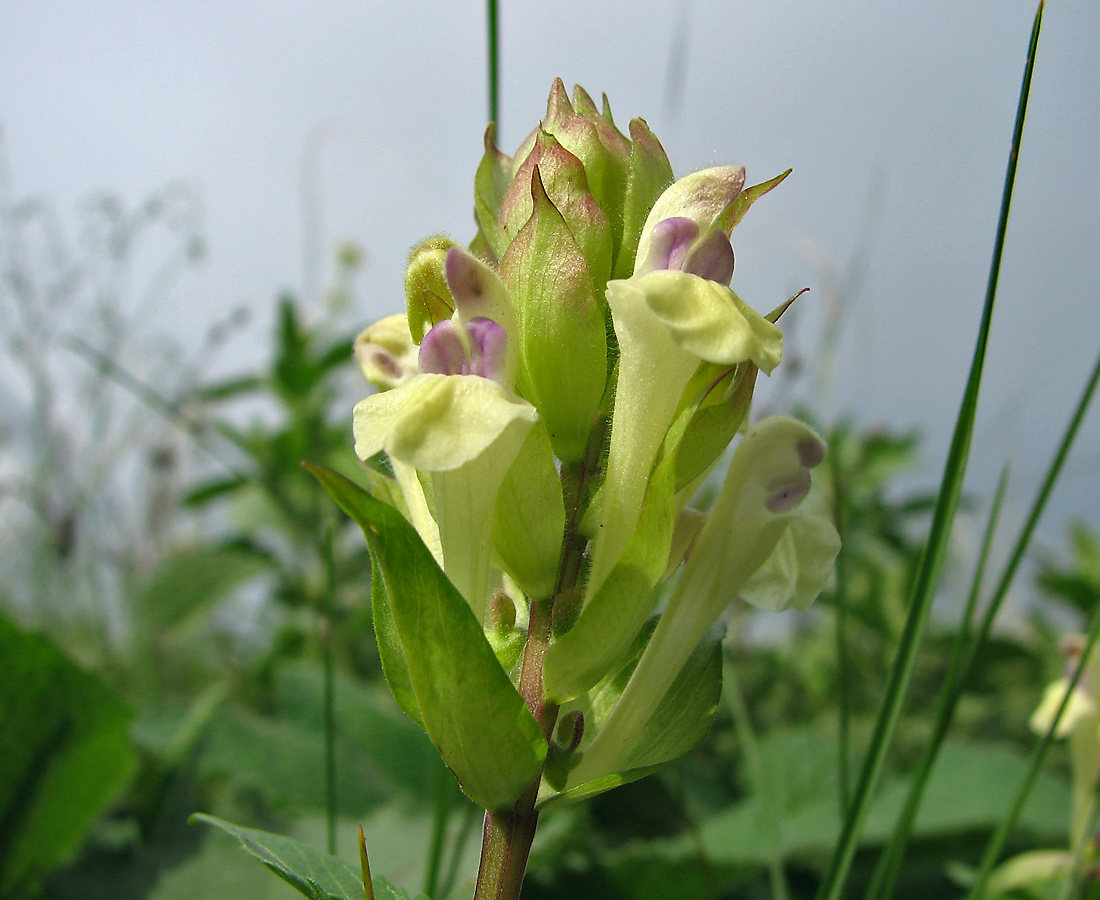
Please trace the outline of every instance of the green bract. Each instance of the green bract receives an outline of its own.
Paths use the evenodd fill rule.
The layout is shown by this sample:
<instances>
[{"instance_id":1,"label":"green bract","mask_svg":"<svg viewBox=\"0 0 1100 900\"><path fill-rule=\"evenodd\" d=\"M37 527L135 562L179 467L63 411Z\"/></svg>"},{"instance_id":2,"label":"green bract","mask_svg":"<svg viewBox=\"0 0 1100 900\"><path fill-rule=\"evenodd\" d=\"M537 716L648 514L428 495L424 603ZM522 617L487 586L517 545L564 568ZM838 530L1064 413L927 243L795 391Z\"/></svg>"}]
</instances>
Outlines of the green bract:
<instances>
[{"instance_id":1,"label":"green bract","mask_svg":"<svg viewBox=\"0 0 1100 900\"><path fill-rule=\"evenodd\" d=\"M355 347L365 374L381 391L355 406L356 454L369 460L373 499L328 476L318 476L365 528L374 559L373 609L385 674L401 707L430 732L471 796L491 810L516 801L521 782L528 786L514 811L530 816L535 802L585 797L642 775L699 745L709 729L721 690L720 613L733 602L767 610L806 609L827 581L839 543L831 523L797 512L826 448L816 433L793 419L773 416L744 433L710 513L685 506L748 421L756 378L781 364L783 338L778 326L746 305L729 286L735 264L730 232L754 202L785 176L746 189L743 166L719 166L674 181L666 155L642 119L632 120L625 135L580 87L569 99L560 80L552 88L545 117L512 158L497 150L491 126L475 181L476 236L467 250L438 235L413 250L406 277L406 315L387 317L364 332ZM563 724L548 753L531 721L551 737L560 707ZM658 595L669 578L677 578L664 610L654 614ZM475 729L482 705L495 737L487 741ZM492 768L493 740L501 741L502 769Z\"/></svg>"}]
</instances>

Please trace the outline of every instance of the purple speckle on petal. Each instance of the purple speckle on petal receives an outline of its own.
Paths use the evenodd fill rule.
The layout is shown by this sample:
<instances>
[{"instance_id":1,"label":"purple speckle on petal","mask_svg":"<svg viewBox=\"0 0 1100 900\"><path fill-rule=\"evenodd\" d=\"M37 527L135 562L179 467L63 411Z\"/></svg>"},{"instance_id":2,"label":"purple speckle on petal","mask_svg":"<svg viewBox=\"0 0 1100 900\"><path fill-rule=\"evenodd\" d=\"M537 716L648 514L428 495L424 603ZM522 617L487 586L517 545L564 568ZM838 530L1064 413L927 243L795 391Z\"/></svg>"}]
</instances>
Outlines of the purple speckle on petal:
<instances>
[{"instance_id":1,"label":"purple speckle on petal","mask_svg":"<svg viewBox=\"0 0 1100 900\"><path fill-rule=\"evenodd\" d=\"M734 269L734 253L729 240L722 231L715 229L695 245L681 267L683 271L723 285L729 285Z\"/></svg>"},{"instance_id":2,"label":"purple speckle on petal","mask_svg":"<svg viewBox=\"0 0 1100 900\"><path fill-rule=\"evenodd\" d=\"M769 490L769 495L765 503L768 510L774 514L781 514L789 512L798 507L808 494L811 484L809 469L802 468L794 480L776 486Z\"/></svg>"},{"instance_id":3,"label":"purple speckle on petal","mask_svg":"<svg viewBox=\"0 0 1100 900\"><path fill-rule=\"evenodd\" d=\"M470 339L471 355L471 363L469 373L498 381L502 380L505 371L508 335L505 329L494 320L484 317L477 317L470 320L467 326L467 333Z\"/></svg>"},{"instance_id":4,"label":"purple speckle on petal","mask_svg":"<svg viewBox=\"0 0 1100 900\"><path fill-rule=\"evenodd\" d=\"M425 336L420 346L419 355L420 372L449 375L468 374L469 358L467 351L452 320L444 320L435 325Z\"/></svg>"},{"instance_id":5,"label":"purple speckle on petal","mask_svg":"<svg viewBox=\"0 0 1100 900\"><path fill-rule=\"evenodd\" d=\"M419 355L420 370L425 373L449 375L475 375L502 382L505 376L508 335L504 328L494 321L485 317L476 317L468 321L464 335L454 320L446 320L437 324L425 336L420 346Z\"/></svg>"},{"instance_id":6,"label":"purple speckle on petal","mask_svg":"<svg viewBox=\"0 0 1100 900\"><path fill-rule=\"evenodd\" d=\"M657 222L652 231L651 245L645 267L647 271L681 268L686 254L698 234L698 225L691 219L684 217L674 217Z\"/></svg>"},{"instance_id":7,"label":"purple speckle on petal","mask_svg":"<svg viewBox=\"0 0 1100 900\"><path fill-rule=\"evenodd\" d=\"M812 468L820 464L823 460L825 455L826 449L824 442L819 439L816 437L808 437L797 444L797 451L802 465L808 468Z\"/></svg>"}]
</instances>

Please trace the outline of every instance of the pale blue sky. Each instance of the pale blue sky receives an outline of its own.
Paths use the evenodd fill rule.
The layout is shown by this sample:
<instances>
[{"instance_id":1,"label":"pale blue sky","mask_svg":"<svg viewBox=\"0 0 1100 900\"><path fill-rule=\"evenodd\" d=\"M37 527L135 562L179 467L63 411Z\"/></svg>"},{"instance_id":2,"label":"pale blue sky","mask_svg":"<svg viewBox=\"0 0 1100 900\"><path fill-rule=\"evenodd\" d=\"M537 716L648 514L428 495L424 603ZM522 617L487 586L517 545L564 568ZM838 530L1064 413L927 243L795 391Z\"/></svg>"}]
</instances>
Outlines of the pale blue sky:
<instances>
[{"instance_id":1,"label":"pale blue sky","mask_svg":"<svg viewBox=\"0 0 1100 900\"><path fill-rule=\"evenodd\" d=\"M817 390L826 413L855 410L864 421L925 426L930 469L939 465L964 381L983 293L1016 99L1034 7L1029 0L900 0L728 2L502 2L502 147L511 150L540 118L554 76L609 95L618 120L644 116L663 142L678 173L726 161L746 164L751 182L794 167L792 178L755 208L734 238L739 263L733 284L747 301L765 310L804 284L813 288L800 313L797 339L809 344L857 252L870 253L860 295L850 311L830 382ZM465 240L471 233L471 185L485 122L484 12L482 3L219 2L78 2L7 0L0 8L0 118L16 196L48 194L64 212L92 190L113 189L133 204L174 178L189 181L203 197L209 257L157 315L165 329L198 339L202 324L242 301L263 312L283 287L306 292L300 195L303 170L317 187L323 258L344 238L365 247L370 262L357 283L363 323L400 307L404 259L412 244L438 230ZM973 465L978 484L990 485L1006 454L1016 458L1017 502L1027 498L1100 345L1100 5L1092 0L1056 0L1047 7ZM1076 511L1100 525L1100 413L1093 412L1058 496L1057 517ZM258 323L232 349L229 359L255 358L268 347ZM669 104L668 71L678 58L683 82L678 103Z\"/></svg>"}]
</instances>

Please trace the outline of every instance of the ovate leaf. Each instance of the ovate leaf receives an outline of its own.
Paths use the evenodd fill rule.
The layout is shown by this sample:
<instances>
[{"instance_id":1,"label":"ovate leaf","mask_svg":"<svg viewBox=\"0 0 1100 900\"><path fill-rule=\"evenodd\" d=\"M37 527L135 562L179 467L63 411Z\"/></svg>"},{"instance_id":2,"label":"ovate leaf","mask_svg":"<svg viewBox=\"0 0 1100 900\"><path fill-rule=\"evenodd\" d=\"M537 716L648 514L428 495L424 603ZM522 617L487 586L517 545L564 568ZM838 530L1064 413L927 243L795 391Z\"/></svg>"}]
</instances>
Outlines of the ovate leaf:
<instances>
[{"instance_id":1,"label":"ovate leaf","mask_svg":"<svg viewBox=\"0 0 1100 900\"><path fill-rule=\"evenodd\" d=\"M340 506L361 526L367 538L407 665L409 682L416 697L425 728L469 797L489 811L510 808L539 775L547 746L541 730L501 666L469 606L442 571L414 529L400 513L378 501L348 479L320 466L306 465Z\"/></svg>"}]
</instances>

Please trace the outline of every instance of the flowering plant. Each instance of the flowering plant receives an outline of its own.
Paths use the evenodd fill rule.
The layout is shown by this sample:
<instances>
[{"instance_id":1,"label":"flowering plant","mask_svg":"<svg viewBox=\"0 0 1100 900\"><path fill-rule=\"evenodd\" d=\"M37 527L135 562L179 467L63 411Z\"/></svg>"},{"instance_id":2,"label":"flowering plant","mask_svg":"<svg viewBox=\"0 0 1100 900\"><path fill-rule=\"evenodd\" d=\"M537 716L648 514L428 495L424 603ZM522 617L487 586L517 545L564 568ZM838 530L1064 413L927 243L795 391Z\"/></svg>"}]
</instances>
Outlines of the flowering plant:
<instances>
[{"instance_id":1,"label":"flowering plant","mask_svg":"<svg viewBox=\"0 0 1100 900\"><path fill-rule=\"evenodd\" d=\"M729 605L745 603L771 610L808 607L828 579L840 540L829 521L798 512L826 446L809 426L777 416L747 426L757 372L771 373L782 361L781 307L761 317L729 288L735 262L729 235L755 200L779 184L787 173L746 189L744 167L722 165L675 181L665 153L642 119L632 120L625 135L579 86L571 100L559 80L551 90L546 117L511 158L496 149L491 125L475 182L476 237L467 248L437 235L413 250L406 278L407 314L387 317L364 331L355 348L365 374L380 390L354 408L355 451L367 464L370 493L326 470L313 470L339 504L363 526L373 558L373 615L386 677L398 704L427 731L468 796L487 811L477 897L516 897L540 810L552 803L589 796L644 775L697 746L707 736L721 690L718 618ZM696 491L743 432L710 513L689 506Z\"/></svg>"}]
</instances>

